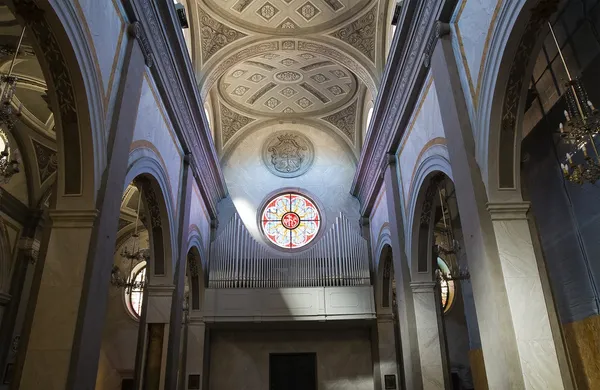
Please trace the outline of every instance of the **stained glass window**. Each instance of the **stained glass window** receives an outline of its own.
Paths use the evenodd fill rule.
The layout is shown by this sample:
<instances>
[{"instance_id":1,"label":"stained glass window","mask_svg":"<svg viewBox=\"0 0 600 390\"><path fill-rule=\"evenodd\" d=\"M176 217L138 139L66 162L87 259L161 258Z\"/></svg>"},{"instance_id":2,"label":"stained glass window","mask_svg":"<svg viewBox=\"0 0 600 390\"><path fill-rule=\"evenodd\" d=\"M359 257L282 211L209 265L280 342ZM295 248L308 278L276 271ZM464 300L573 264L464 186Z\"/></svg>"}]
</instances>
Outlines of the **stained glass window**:
<instances>
[{"instance_id":1,"label":"stained glass window","mask_svg":"<svg viewBox=\"0 0 600 390\"><path fill-rule=\"evenodd\" d=\"M262 229L266 237L274 244L282 248L291 249L299 248L306 245L314 239L319 231L321 220L319 212L314 202L307 198L297 193L285 193L277 196L268 202L262 213L261 220Z\"/></svg>"},{"instance_id":2,"label":"stained glass window","mask_svg":"<svg viewBox=\"0 0 600 390\"><path fill-rule=\"evenodd\" d=\"M454 294L455 290L454 281L441 278L440 281L440 290L441 296L442 306L444 313L448 312L452 305L454 298ZM450 273L449 268L445 261L439 257L437 259L438 266L444 275L451 276Z\"/></svg>"},{"instance_id":3,"label":"stained glass window","mask_svg":"<svg viewBox=\"0 0 600 390\"><path fill-rule=\"evenodd\" d=\"M139 318L141 314L143 299L144 287L142 287L145 280L147 267L145 260L134 267L131 274L131 280L137 285L134 287L125 289L126 299L128 304L128 308L134 317Z\"/></svg>"}]
</instances>

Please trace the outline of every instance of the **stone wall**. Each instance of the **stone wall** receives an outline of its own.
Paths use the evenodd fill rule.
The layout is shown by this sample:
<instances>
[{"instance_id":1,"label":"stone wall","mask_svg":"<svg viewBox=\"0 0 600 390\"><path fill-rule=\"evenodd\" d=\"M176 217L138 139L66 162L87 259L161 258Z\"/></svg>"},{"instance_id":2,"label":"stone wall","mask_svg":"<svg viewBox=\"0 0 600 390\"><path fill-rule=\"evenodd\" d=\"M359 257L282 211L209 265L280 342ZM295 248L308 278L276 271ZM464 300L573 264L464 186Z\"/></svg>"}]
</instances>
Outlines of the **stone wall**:
<instances>
[{"instance_id":1,"label":"stone wall","mask_svg":"<svg viewBox=\"0 0 600 390\"><path fill-rule=\"evenodd\" d=\"M336 329L335 330L261 331L215 331L211 334L209 390L265 390L269 388L269 353L295 353L312 352L316 353L317 367L318 390L350 389L357 390L374 390L369 329L346 330Z\"/></svg>"}]
</instances>

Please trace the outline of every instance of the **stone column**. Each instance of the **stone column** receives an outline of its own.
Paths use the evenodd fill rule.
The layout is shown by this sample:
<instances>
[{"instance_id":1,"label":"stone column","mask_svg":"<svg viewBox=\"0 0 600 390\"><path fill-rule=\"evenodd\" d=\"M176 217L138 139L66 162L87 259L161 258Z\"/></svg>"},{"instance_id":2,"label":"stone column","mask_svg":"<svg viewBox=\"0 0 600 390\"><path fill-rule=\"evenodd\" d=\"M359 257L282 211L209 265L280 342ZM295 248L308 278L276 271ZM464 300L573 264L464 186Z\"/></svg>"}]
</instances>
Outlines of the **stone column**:
<instances>
[{"instance_id":1,"label":"stone column","mask_svg":"<svg viewBox=\"0 0 600 390\"><path fill-rule=\"evenodd\" d=\"M138 341L138 350L136 356L135 389L160 390L165 389L167 347L169 342L170 318L173 295L175 287L167 285L150 285L146 287L139 332Z\"/></svg>"},{"instance_id":2,"label":"stone column","mask_svg":"<svg viewBox=\"0 0 600 390\"><path fill-rule=\"evenodd\" d=\"M391 236L393 261L396 284L396 293L402 355L404 389L418 390L422 388L418 345L417 340L414 306L410 282L410 274L405 247L403 222L401 208L401 199L398 174L396 167L396 159L394 155L389 155L388 165L385 170L384 177L386 189L386 198L389 215L389 227Z\"/></svg>"},{"instance_id":3,"label":"stone column","mask_svg":"<svg viewBox=\"0 0 600 390\"><path fill-rule=\"evenodd\" d=\"M205 345L206 327L204 322L201 317L197 316L193 313L190 318L189 325L188 323L186 369L185 382L185 389L189 388L190 380L199 382L201 388L204 381L204 363Z\"/></svg>"},{"instance_id":4,"label":"stone column","mask_svg":"<svg viewBox=\"0 0 600 390\"><path fill-rule=\"evenodd\" d=\"M389 313L377 315L377 340L378 348L379 370L381 388L385 389L385 375L393 375L396 377L397 389L401 388L399 384L401 379L398 376L398 366L396 352L396 345L393 314Z\"/></svg>"},{"instance_id":5,"label":"stone column","mask_svg":"<svg viewBox=\"0 0 600 390\"><path fill-rule=\"evenodd\" d=\"M514 203L488 204L499 252L503 279L506 289L524 380L527 388L561 389L567 387L563 385L563 377L559 363L559 353L564 353L564 345L555 342L552 332L551 316L556 316L552 295L544 293L542 284L547 275L539 272L546 269L544 265L539 266L534 250L527 214L530 206L528 202Z\"/></svg>"},{"instance_id":6,"label":"stone column","mask_svg":"<svg viewBox=\"0 0 600 390\"><path fill-rule=\"evenodd\" d=\"M31 292L37 295L37 303L32 299L30 329L23 338L27 345L26 350L20 353L19 361L23 368L22 373L17 369L15 381L20 381L20 389L93 389L95 384L108 296L109 283L116 239L121 201L126 174L129 149L133 137L145 67L145 58L136 39L136 29L130 28L128 39L113 110L107 148L108 159L97 195L96 210L78 210L62 209L49 212L52 224L47 243L46 259L40 266L37 281L40 289ZM69 205L69 198L61 198L60 205Z\"/></svg>"},{"instance_id":7,"label":"stone column","mask_svg":"<svg viewBox=\"0 0 600 390\"><path fill-rule=\"evenodd\" d=\"M424 390L435 389L447 389L451 388L444 337L440 322L441 308L439 298L439 285L435 282L411 282L411 286L413 294L420 362L421 364L421 373Z\"/></svg>"},{"instance_id":8,"label":"stone column","mask_svg":"<svg viewBox=\"0 0 600 390\"><path fill-rule=\"evenodd\" d=\"M557 360L556 345L543 339L543 344L537 344L536 333L545 334L549 324L544 298L534 282L531 257L524 261L513 256L531 245L530 233L518 224L493 223L487 208L487 195L482 176L474 156L475 148L472 129L450 37L445 35L439 39L433 53L431 65L442 118L453 175L472 284L488 383L490 389L561 389L568 386L569 379L562 376ZM526 308L529 303L535 311L532 317Z\"/></svg>"},{"instance_id":9,"label":"stone column","mask_svg":"<svg viewBox=\"0 0 600 390\"><path fill-rule=\"evenodd\" d=\"M69 365L73 349L80 346L81 340L76 339L76 332L82 295L85 285L86 260L98 212L94 210L69 211L52 209L49 213L51 224L51 230L45 257L39 265L43 270L38 280L39 284L36 304L24 358L19 360L23 365L19 388L28 390L41 389L66 389L69 372Z\"/></svg>"},{"instance_id":10,"label":"stone column","mask_svg":"<svg viewBox=\"0 0 600 390\"><path fill-rule=\"evenodd\" d=\"M179 217L178 236L177 244L179 254L175 269L175 290L173 296L172 309L170 319L172 325L170 329L166 369L166 382L165 387L168 389L175 389L177 385L181 343L181 335L183 315L183 306L188 253L188 242L190 218L191 198L194 178L190 164L190 158L186 155L183 166L182 189L180 196L179 207L180 213Z\"/></svg>"}]
</instances>

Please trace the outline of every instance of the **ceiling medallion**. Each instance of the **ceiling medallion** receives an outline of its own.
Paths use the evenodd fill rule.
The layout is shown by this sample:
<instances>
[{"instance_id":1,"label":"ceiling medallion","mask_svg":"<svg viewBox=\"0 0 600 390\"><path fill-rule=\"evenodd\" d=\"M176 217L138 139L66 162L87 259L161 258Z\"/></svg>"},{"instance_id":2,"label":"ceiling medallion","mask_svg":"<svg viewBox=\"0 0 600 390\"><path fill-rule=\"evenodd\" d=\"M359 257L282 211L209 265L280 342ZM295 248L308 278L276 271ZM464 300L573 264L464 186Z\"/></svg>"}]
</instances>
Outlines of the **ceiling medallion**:
<instances>
[{"instance_id":1,"label":"ceiling medallion","mask_svg":"<svg viewBox=\"0 0 600 390\"><path fill-rule=\"evenodd\" d=\"M307 137L296 131L279 131L269 137L266 141L263 147L263 161L270 172L277 176L285 178L290 178L297 177L305 173L311 167L314 157L314 148L311 142Z\"/></svg>"},{"instance_id":2,"label":"ceiling medallion","mask_svg":"<svg viewBox=\"0 0 600 390\"><path fill-rule=\"evenodd\" d=\"M295 83L299 81L303 78L302 74L299 73L294 71L289 70L287 71L282 71L275 74L274 76L278 81L286 83Z\"/></svg>"}]
</instances>

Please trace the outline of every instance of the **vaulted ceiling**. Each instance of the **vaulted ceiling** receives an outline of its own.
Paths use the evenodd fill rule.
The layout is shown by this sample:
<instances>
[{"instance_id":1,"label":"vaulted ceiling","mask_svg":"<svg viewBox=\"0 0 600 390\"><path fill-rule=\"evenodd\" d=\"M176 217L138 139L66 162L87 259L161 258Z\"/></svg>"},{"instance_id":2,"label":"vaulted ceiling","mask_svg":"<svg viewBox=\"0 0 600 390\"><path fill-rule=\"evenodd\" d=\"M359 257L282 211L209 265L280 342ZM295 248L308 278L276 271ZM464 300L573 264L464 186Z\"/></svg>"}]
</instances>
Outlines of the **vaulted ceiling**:
<instances>
[{"instance_id":1,"label":"vaulted ceiling","mask_svg":"<svg viewBox=\"0 0 600 390\"><path fill-rule=\"evenodd\" d=\"M187 6L190 23L192 55L203 97L207 105L218 151L222 157L254 129L278 119L282 123L306 120L326 131L334 133L353 150L356 157L360 152L365 103L375 96L384 60L386 37L389 32L390 13L394 2L373 0L190 0Z\"/></svg>"}]
</instances>

